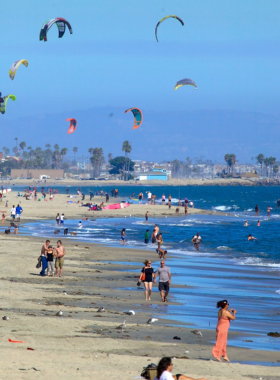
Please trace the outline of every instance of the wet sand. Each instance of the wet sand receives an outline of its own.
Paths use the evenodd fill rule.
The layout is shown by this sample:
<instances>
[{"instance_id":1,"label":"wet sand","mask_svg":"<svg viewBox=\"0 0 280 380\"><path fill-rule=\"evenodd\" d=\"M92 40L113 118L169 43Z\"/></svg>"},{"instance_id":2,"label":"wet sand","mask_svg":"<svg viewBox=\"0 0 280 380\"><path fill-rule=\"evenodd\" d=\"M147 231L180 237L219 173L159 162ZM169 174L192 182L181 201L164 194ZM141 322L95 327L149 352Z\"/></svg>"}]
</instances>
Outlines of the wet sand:
<instances>
[{"instance_id":1,"label":"wet sand","mask_svg":"<svg viewBox=\"0 0 280 380\"><path fill-rule=\"evenodd\" d=\"M267 379L276 380L279 376L279 368L235 363L219 363L211 360L212 341L215 340L215 331L203 330L203 338L197 339L191 332L192 326L168 321L168 304L161 303L159 293L155 286L152 296L152 303L144 300L143 290L135 291L138 273L133 272L138 266L123 266L115 262L138 262L141 269L143 260L150 257L150 252L133 249L115 248L64 240L66 250L65 269L63 278L42 277L38 276L39 270L35 268L43 241L35 237L7 236L1 234L1 273L0 280L1 316L7 315L11 318L7 321L1 320L1 340L2 344L0 374L0 378L19 379L62 379L91 379L96 376L101 379L134 379L139 376L143 367L152 362L157 363L160 357L167 355L174 357L174 373L184 373L195 378L220 379ZM279 353L228 347L228 356L233 361L276 362L279 358ZM146 324L147 320L156 314L160 320L151 326ZM124 310L135 310L136 315L132 317L125 315ZM123 331L116 329L125 319L127 327ZM105 306L105 312L99 314L96 309ZM10 343L8 339L23 341L27 343ZM63 310L63 316L59 317L55 315L59 310ZM51 242L55 245L56 239L50 235ZM181 337L180 341L172 339L176 335ZM239 333L230 331L229 337ZM172 303L172 296L168 301Z\"/></svg>"}]
</instances>

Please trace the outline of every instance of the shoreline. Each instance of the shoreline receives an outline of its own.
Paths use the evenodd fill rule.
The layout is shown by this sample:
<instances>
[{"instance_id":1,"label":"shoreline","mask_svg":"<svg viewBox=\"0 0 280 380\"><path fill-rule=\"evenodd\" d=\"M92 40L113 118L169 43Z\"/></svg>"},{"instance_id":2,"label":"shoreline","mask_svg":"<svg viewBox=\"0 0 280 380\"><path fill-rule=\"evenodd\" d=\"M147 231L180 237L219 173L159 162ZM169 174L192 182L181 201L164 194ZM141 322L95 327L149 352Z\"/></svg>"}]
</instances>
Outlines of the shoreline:
<instances>
[{"instance_id":1,"label":"shoreline","mask_svg":"<svg viewBox=\"0 0 280 380\"><path fill-rule=\"evenodd\" d=\"M3 286L0 292L3 301L1 310L11 316L12 321L14 313L24 320L24 314L28 317L53 317L53 313L59 309L65 310L67 315L67 323L70 314L76 313L79 314L70 316L86 323L87 317L84 313L88 312L92 313L94 330L87 328L82 333L91 334L95 329L97 334L107 338L124 339L118 332L114 332L111 336L113 326L122 323L123 318L127 320L127 324L132 325L127 331L126 340L147 342L156 342L170 343L175 349L174 356L179 356L179 352L184 353L183 347L186 343L190 349L187 356L191 359L211 359L211 351L215 337L215 330L202 329L203 337L200 341L190 332L194 327L189 324L168 319L168 315L164 317L168 305L161 304L158 290L154 287L152 303L146 302L143 295L143 290L130 291L130 287L135 286L139 275L132 271L136 266L141 268L142 261L152 254L148 251L128 248L124 251L120 248L115 248L113 254L111 247L71 240L65 241L66 253L65 275L61 278L43 278L37 275L39 270L33 267L22 276L22 270L13 273L13 277L1 277L2 283L11 284L15 295L21 293L20 287L33 291L24 292L27 305L7 308L10 300L5 292ZM231 346L228 346L229 355L233 361L242 363L245 354L247 361L277 363L278 351L254 350ZM18 241L36 247L38 252L42 244L42 239L35 237L18 237L0 239L3 245L16 245ZM123 269L119 262L122 256L134 265ZM155 325L149 326L144 323L152 316L156 316L160 319ZM229 330L229 339L234 336L249 336L242 332ZM122 312L131 308L136 311L136 316L129 317ZM36 257L31 251L28 255L28 266L31 261L36 264ZM105 306L106 311L101 314L96 313L96 307ZM42 287L48 286L48 290L44 297L40 297ZM182 341L175 341L171 338L176 335L181 335ZM172 301L172 291L169 304L178 305L178 302ZM21 303L21 298L12 300ZM77 260L77 252L82 256ZM138 266L137 264L139 257L141 258ZM146 339L145 334L151 335ZM50 236L50 240L57 240ZM177 287L173 284L172 289ZM137 326L141 326L138 331ZM117 324L113 321L117 320Z\"/></svg>"},{"instance_id":2,"label":"shoreline","mask_svg":"<svg viewBox=\"0 0 280 380\"><path fill-rule=\"evenodd\" d=\"M166 181L162 180L143 180L135 182L127 182L119 180L79 180L68 178L66 179L48 179L45 183L43 179L40 183L38 179L20 179L6 180L2 181L3 184L7 184L10 186L14 184L20 186L35 186L39 187L44 186L49 186L54 184L58 186L70 186L68 187L77 186L92 186L101 187L112 186L112 185L120 187L126 186L130 187L135 186L168 186L172 187L177 186L228 186L254 186L259 187L280 186L280 180L268 178L263 179L255 178L225 178L203 179L178 179L174 178Z\"/></svg>"},{"instance_id":3,"label":"shoreline","mask_svg":"<svg viewBox=\"0 0 280 380\"><path fill-rule=\"evenodd\" d=\"M103 244L87 243L77 239L66 240L60 235L46 234L45 238L19 235L15 236L1 234L2 252L0 252L2 285L0 291L2 316L6 315L11 318L7 321L2 321L1 335L3 344L2 357L3 363L0 372L12 379L21 378L23 367L27 377L34 366L44 378L51 375L54 380L61 378L75 379L80 378L86 379L96 375L101 379L129 379L139 377L143 367L151 362L157 363L162 356L171 356L176 358L175 371L197 378L203 377L209 380L250 379L254 376L269 379L269 376L276 378L279 372L278 365L279 356L277 351L256 350L228 345L228 354L233 363L222 364L212 360L211 352L215 338L215 330L202 329L203 338L198 340L191 332L195 327L191 324L172 320L167 308L182 307L175 297L175 292L183 287L172 284L171 297L167 305L162 303L156 285L152 294L152 304L145 302L142 289L136 289L136 283L143 260L151 258L152 252L136 248L107 246ZM35 268L41 247L46 238L50 238L52 244L61 238L67 253L65 261L64 274L62 278L38 277L39 270ZM20 223L40 220L43 214L47 220L52 220L57 211L64 212L70 220L79 211L79 207L65 209L66 195L56 195L52 202L23 201L21 205L28 216ZM241 331L229 330L229 339L238 337L246 339L248 335ZM146 323L150 317L158 317L159 321L151 326ZM131 317L125 316L124 311L134 309L137 315ZM116 328L126 319L127 328L122 332ZM21 345L11 344L8 339L18 340L26 342ZM98 313L97 309L102 306L106 307L105 313ZM60 310L64 311L61 318L54 315ZM225 215L225 213L212 212L211 215ZM173 336L181 336L181 341L174 340ZM10 199L19 200L12 193ZM36 351L27 351L27 347L32 348ZM48 359L41 361L42 356ZM103 211L100 216L104 218Z\"/></svg>"}]
</instances>

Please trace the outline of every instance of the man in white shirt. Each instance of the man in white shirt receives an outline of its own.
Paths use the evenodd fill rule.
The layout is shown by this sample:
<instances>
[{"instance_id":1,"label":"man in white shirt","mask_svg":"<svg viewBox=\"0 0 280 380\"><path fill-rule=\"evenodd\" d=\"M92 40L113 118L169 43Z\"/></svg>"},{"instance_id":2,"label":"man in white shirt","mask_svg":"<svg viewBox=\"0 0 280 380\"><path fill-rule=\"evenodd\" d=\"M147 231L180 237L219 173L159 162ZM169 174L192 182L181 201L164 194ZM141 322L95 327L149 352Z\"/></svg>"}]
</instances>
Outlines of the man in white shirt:
<instances>
[{"instance_id":1,"label":"man in white shirt","mask_svg":"<svg viewBox=\"0 0 280 380\"><path fill-rule=\"evenodd\" d=\"M11 210L11 216L14 221L15 219L16 213L16 209L14 204Z\"/></svg>"},{"instance_id":2,"label":"man in white shirt","mask_svg":"<svg viewBox=\"0 0 280 380\"><path fill-rule=\"evenodd\" d=\"M151 204L151 202L152 194L149 190L147 195L148 199L148 203Z\"/></svg>"},{"instance_id":3,"label":"man in white shirt","mask_svg":"<svg viewBox=\"0 0 280 380\"><path fill-rule=\"evenodd\" d=\"M156 277L159 276L159 290L161 295L162 301L163 302L168 302L167 299L167 298L169 291L169 286L171 282L171 276L170 269L167 265L166 267L165 263L163 259L161 262L161 267L160 267L156 270L154 279L154 283L156 283Z\"/></svg>"},{"instance_id":4,"label":"man in white shirt","mask_svg":"<svg viewBox=\"0 0 280 380\"><path fill-rule=\"evenodd\" d=\"M60 217L60 224L64 224L64 219L65 217L63 213Z\"/></svg>"}]
</instances>

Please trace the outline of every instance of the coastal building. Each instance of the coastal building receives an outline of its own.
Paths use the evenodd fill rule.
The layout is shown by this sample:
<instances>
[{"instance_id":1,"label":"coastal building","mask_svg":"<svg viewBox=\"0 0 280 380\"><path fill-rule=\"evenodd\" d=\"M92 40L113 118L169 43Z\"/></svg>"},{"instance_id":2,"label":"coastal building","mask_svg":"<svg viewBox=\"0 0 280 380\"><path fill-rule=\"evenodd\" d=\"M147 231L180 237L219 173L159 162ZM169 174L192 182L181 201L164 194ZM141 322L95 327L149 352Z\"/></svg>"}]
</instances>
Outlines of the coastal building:
<instances>
[{"instance_id":1,"label":"coastal building","mask_svg":"<svg viewBox=\"0 0 280 380\"><path fill-rule=\"evenodd\" d=\"M154 167L152 171L144 172L145 173L140 173L137 178L139 181L144 180L162 180L166 181L167 179L167 172L166 168L158 167Z\"/></svg>"},{"instance_id":2,"label":"coastal building","mask_svg":"<svg viewBox=\"0 0 280 380\"><path fill-rule=\"evenodd\" d=\"M64 178L64 170L58 169L11 169L11 178L23 178L21 179L30 178L38 179L42 176L46 176L50 178L51 179L55 179L60 178L58 179Z\"/></svg>"}]
</instances>

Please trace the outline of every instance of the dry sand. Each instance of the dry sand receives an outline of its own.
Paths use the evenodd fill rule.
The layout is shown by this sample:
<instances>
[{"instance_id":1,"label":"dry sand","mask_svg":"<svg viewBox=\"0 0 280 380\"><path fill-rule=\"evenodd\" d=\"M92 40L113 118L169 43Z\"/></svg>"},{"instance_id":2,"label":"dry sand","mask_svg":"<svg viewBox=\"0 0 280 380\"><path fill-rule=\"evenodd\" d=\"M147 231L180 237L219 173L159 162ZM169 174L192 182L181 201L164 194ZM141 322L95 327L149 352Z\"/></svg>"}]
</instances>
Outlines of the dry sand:
<instances>
[{"instance_id":1,"label":"dry sand","mask_svg":"<svg viewBox=\"0 0 280 380\"><path fill-rule=\"evenodd\" d=\"M67 253L65 261L64 275L62 278L40 277L35 266L43 241L35 237L9 236L0 234L1 248L0 259L1 271L0 280L1 316L7 315L11 318L7 321L1 320L0 336L2 344L0 374L0 379L91 379L95 377L101 379L134 379L140 376L142 368L152 362L157 363L160 357L167 355L174 357L174 373L184 373L195 378L220 379L258 379L275 380L280 378L280 367L252 366L235 363L219 363L211 360L212 341L215 340L215 331L203 331L203 338L199 340L190 332L193 326L170 326L168 319L168 304L162 304L156 287L152 295L152 305L144 300L143 290L136 290L137 275L131 271L142 267L142 261L151 256L151 252L101 246L62 239ZM25 218L49 217L63 211L72 218L69 210L73 211L73 217L79 211L79 207L63 209L66 204L63 196L57 196L53 202L38 202L26 201L22 203L24 210ZM256 351L239 348L228 347L228 355L232 361L277 361L279 355L275 352ZM145 323L154 314L159 315L159 321L154 325L150 326ZM136 267L117 264L116 261L129 261L140 263ZM125 316L124 310L135 309L136 315L132 317ZM126 319L127 327L123 331L116 329ZM96 313L99 306L105 306L106 312ZM10 343L8 339L23 341L27 343ZM60 309L64 315L60 318L55 315ZM172 340L176 334L183 339L179 341ZM53 235L49 238L54 245L56 240ZM237 333L230 332L230 336Z\"/></svg>"}]
</instances>

